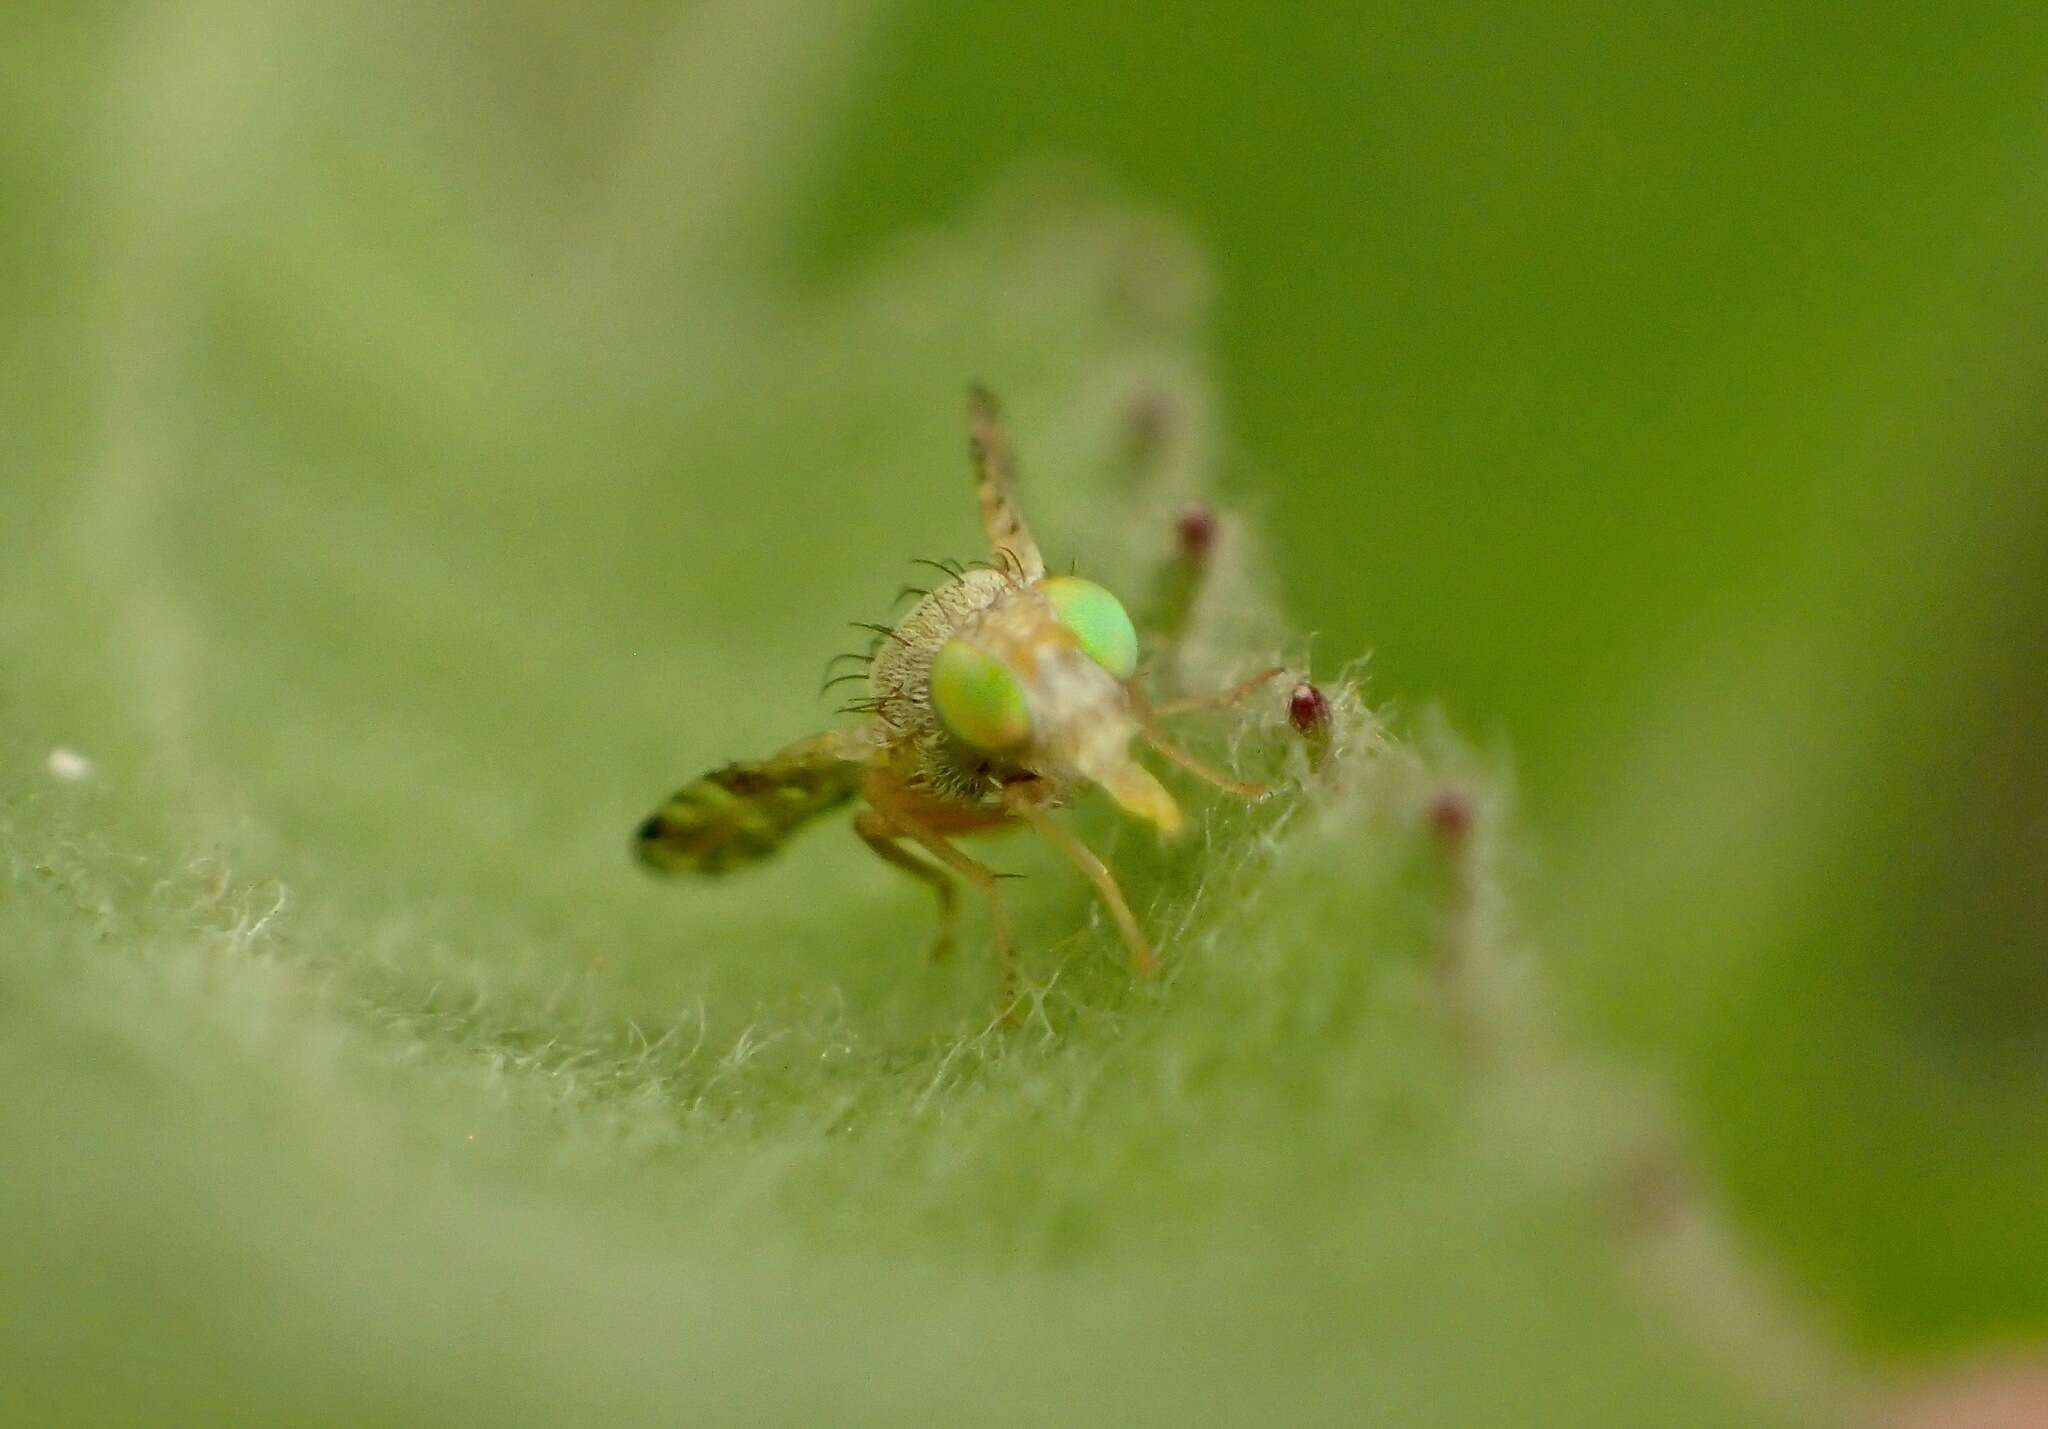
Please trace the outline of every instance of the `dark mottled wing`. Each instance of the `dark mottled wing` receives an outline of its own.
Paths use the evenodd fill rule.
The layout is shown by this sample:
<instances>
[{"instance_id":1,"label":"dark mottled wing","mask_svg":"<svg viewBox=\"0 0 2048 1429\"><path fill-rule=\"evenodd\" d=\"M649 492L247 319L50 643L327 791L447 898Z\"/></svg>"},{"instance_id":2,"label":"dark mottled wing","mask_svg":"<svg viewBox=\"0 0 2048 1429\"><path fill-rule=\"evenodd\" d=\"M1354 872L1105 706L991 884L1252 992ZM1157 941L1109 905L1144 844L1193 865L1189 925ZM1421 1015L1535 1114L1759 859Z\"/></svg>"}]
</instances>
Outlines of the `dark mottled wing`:
<instances>
[{"instance_id":1,"label":"dark mottled wing","mask_svg":"<svg viewBox=\"0 0 2048 1429\"><path fill-rule=\"evenodd\" d=\"M1015 465L997 401L986 389L977 385L969 391L969 450L982 517L995 563L1022 581L1036 581L1045 574L1043 557L1017 502L1015 490Z\"/></svg>"},{"instance_id":2,"label":"dark mottled wing","mask_svg":"<svg viewBox=\"0 0 2048 1429\"><path fill-rule=\"evenodd\" d=\"M862 767L843 733L827 733L798 742L762 760L732 762L685 785L639 827L634 844L641 863L663 873L721 874L773 855L803 824L849 801L856 792Z\"/></svg>"}]
</instances>

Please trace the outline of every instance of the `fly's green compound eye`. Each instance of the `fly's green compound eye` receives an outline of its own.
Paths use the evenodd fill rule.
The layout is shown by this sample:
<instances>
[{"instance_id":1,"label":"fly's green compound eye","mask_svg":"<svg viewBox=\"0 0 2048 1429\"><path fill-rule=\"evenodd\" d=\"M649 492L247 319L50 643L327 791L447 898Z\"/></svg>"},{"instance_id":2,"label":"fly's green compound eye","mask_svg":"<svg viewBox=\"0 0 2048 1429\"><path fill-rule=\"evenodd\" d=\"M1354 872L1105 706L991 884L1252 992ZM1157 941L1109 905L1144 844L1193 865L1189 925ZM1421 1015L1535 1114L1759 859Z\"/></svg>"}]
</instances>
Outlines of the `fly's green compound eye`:
<instances>
[{"instance_id":1,"label":"fly's green compound eye","mask_svg":"<svg viewBox=\"0 0 2048 1429\"><path fill-rule=\"evenodd\" d=\"M1030 716L1022 686L1009 668L999 660L959 638L948 641L933 659L930 688L932 702L949 733L975 749L989 754L1023 745L1030 735Z\"/></svg>"},{"instance_id":2,"label":"fly's green compound eye","mask_svg":"<svg viewBox=\"0 0 2048 1429\"><path fill-rule=\"evenodd\" d=\"M1063 576L1045 580L1040 587L1060 623L1076 636L1084 653L1119 680L1129 680L1136 671L1139 644L1133 622L1118 599L1105 588L1081 577Z\"/></svg>"}]
</instances>

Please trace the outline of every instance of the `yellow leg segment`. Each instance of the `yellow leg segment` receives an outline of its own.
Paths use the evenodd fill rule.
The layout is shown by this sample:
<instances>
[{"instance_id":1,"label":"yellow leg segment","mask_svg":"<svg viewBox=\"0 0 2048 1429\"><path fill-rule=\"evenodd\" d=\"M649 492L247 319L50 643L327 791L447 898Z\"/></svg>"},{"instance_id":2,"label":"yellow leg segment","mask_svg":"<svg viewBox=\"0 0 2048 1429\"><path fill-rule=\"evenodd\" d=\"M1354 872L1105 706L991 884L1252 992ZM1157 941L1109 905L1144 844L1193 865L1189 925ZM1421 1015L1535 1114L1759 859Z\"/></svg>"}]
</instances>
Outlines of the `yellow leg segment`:
<instances>
[{"instance_id":1,"label":"yellow leg segment","mask_svg":"<svg viewBox=\"0 0 2048 1429\"><path fill-rule=\"evenodd\" d=\"M880 858L929 887L935 895L938 907L938 926L930 945L929 954L935 961L946 957L955 945L958 916L957 887L951 876L943 869L915 856L901 846L897 830L876 812L868 809L855 819L855 831Z\"/></svg>"},{"instance_id":2,"label":"yellow leg segment","mask_svg":"<svg viewBox=\"0 0 2048 1429\"><path fill-rule=\"evenodd\" d=\"M1226 689L1202 695L1178 699L1149 707L1149 715L1158 718L1166 718L1207 708L1224 707L1236 704L1285 672L1283 667L1271 667Z\"/></svg>"},{"instance_id":3,"label":"yellow leg segment","mask_svg":"<svg viewBox=\"0 0 2048 1429\"><path fill-rule=\"evenodd\" d=\"M996 873L964 852L918 818L914 812L889 798L884 790L871 784L867 792L876 820L867 827L887 836L908 838L921 846L944 866L979 889L990 903L992 922L992 937L1007 1002L1015 982L1015 966L1010 938L1007 908ZM910 861L906 852L897 848L890 861L905 867Z\"/></svg>"},{"instance_id":4,"label":"yellow leg segment","mask_svg":"<svg viewBox=\"0 0 2048 1429\"><path fill-rule=\"evenodd\" d=\"M1093 884L1120 931L1129 951L1134 969L1142 976L1156 972L1157 961L1113 875L1100 858L1075 836L1034 803L1012 795L1009 806L1037 832L1049 842Z\"/></svg>"}]
</instances>

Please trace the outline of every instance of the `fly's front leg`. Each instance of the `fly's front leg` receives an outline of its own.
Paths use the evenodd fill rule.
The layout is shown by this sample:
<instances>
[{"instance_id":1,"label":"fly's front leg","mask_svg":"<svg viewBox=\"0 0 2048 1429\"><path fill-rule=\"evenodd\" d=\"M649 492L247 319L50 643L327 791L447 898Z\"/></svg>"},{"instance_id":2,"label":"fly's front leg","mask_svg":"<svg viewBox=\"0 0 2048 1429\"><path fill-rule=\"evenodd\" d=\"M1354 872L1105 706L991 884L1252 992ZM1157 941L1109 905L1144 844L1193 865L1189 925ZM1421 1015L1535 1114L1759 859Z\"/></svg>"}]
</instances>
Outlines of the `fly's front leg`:
<instances>
[{"instance_id":1,"label":"fly's front leg","mask_svg":"<svg viewBox=\"0 0 2048 1429\"><path fill-rule=\"evenodd\" d=\"M1235 706L1285 673L1281 667L1272 667L1223 690L1153 705L1133 686L1132 705L1146 743L1161 756L1182 769L1227 792L1251 800L1261 799L1271 792L1266 784L1239 780L1179 747L1167 738L1159 726L1160 718L1204 709Z\"/></svg>"},{"instance_id":2,"label":"fly's front leg","mask_svg":"<svg viewBox=\"0 0 2048 1429\"><path fill-rule=\"evenodd\" d=\"M1180 698L1147 707L1149 715L1153 719L1166 718L1203 709L1235 706L1286 672L1283 667L1275 666L1261 671L1249 678L1225 689L1201 695Z\"/></svg>"},{"instance_id":3,"label":"fly's front leg","mask_svg":"<svg viewBox=\"0 0 2048 1429\"><path fill-rule=\"evenodd\" d=\"M1010 808L1051 844L1093 884L1125 941L1135 972L1150 976L1157 969L1157 960L1113 874L1099 856L1021 790L1011 790L1005 796Z\"/></svg>"},{"instance_id":4,"label":"fly's front leg","mask_svg":"<svg viewBox=\"0 0 2048 1429\"><path fill-rule=\"evenodd\" d=\"M877 820L868 827L888 830L888 838L907 838L921 846L942 865L978 888L988 901L991 911L992 935L1006 1004L1014 999L1015 970L1006 905L996 872L960 850L900 789L892 779L872 776L862 789ZM1007 821L1002 815L978 820L973 827L995 827ZM898 847L890 861L906 867L913 860Z\"/></svg>"},{"instance_id":5,"label":"fly's front leg","mask_svg":"<svg viewBox=\"0 0 2048 1429\"><path fill-rule=\"evenodd\" d=\"M955 945L958 920L957 888L953 878L942 868L917 857L902 847L898 841L903 834L875 810L865 810L855 819L855 831L880 858L928 886L935 895L938 907L938 927L930 944L929 956L938 961L949 954Z\"/></svg>"}]
</instances>

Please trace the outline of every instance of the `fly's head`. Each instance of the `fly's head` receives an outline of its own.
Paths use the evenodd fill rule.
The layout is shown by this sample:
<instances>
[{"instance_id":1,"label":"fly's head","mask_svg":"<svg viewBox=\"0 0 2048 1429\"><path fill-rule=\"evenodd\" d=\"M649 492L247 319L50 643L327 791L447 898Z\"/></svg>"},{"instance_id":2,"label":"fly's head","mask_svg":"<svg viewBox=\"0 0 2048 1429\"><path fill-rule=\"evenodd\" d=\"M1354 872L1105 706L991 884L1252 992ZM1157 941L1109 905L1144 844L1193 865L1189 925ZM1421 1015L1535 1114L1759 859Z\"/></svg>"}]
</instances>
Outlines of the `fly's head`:
<instances>
[{"instance_id":1,"label":"fly's head","mask_svg":"<svg viewBox=\"0 0 2048 1429\"><path fill-rule=\"evenodd\" d=\"M1168 791L1130 755L1130 744L1140 728L1129 684L1136 674L1138 640L1130 617L1116 597L1100 585L1073 575L1015 584L952 633L932 654L929 672L929 706L950 738L985 759L998 778L1042 778L1061 788L1084 780L1098 785L1124 809L1172 836L1182 827L1182 812Z\"/></svg>"}]
</instances>

